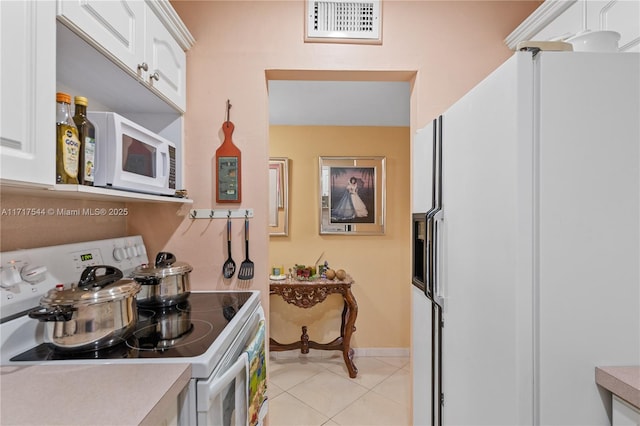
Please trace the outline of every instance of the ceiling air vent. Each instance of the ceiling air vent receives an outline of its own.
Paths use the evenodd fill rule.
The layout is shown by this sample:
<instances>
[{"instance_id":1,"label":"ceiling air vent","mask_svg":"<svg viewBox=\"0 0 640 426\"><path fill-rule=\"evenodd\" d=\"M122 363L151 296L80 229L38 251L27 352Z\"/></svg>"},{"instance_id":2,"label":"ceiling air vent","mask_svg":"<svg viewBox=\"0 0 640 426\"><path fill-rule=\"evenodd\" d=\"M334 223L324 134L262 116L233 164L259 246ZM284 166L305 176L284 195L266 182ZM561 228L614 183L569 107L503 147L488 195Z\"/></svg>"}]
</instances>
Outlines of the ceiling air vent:
<instances>
[{"instance_id":1,"label":"ceiling air vent","mask_svg":"<svg viewBox=\"0 0 640 426\"><path fill-rule=\"evenodd\" d=\"M306 33L305 41L314 42L339 42L362 43L381 43L381 0L325 1L307 0Z\"/></svg>"}]
</instances>

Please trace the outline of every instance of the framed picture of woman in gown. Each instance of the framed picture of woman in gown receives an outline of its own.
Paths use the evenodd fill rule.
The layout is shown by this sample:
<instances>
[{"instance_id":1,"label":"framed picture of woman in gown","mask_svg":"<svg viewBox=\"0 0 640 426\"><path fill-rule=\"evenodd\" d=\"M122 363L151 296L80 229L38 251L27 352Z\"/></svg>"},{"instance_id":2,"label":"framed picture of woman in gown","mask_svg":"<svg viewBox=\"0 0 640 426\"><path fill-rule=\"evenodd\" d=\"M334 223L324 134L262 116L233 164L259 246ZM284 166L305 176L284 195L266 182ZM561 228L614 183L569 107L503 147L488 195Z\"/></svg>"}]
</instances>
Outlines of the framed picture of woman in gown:
<instances>
[{"instance_id":1,"label":"framed picture of woman in gown","mask_svg":"<svg viewBox=\"0 0 640 426\"><path fill-rule=\"evenodd\" d=\"M371 235L384 234L385 206L385 188L386 178L385 169L386 157L319 157L320 183L320 234L352 234Z\"/></svg>"}]
</instances>

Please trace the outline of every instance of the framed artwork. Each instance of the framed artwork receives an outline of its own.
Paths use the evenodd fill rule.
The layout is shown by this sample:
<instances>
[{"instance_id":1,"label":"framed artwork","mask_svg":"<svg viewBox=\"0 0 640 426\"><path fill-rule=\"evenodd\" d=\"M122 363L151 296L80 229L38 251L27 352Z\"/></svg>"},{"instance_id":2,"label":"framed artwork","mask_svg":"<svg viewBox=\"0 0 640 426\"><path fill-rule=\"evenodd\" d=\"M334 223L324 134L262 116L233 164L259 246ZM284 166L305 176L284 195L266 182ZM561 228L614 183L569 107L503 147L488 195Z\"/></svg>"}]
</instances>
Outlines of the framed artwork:
<instances>
[{"instance_id":1,"label":"framed artwork","mask_svg":"<svg viewBox=\"0 0 640 426\"><path fill-rule=\"evenodd\" d=\"M384 234L386 186L386 173L385 169L386 157L319 157L319 165L320 197L319 201L320 211L320 234L336 234L375 235Z\"/></svg>"},{"instance_id":2,"label":"framed artwork","mask_svg":"<svg viewBox=\"0 0 640 426\"><path fill-rule=\"evenodd\" d=\"M284 157L273 157L269 159L269 218L268 223L270 236L288 236L288 195L289 179L288 175L289 163L289 159Z\"/></svg>"}]
</instances>

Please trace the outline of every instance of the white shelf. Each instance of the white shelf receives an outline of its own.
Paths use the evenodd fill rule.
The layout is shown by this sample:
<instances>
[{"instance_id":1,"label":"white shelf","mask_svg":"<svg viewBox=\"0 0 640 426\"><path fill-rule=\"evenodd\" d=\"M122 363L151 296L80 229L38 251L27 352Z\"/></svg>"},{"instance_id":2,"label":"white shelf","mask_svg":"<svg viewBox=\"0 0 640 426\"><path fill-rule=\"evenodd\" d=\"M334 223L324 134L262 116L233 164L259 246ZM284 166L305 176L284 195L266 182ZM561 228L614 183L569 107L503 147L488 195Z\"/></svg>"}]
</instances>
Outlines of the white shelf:
<instances>
[{"instance_id":1,"label":"white shelf","mask_svg":"<svg viewBox=\"0 0 640 426\"><path fill-rule=\"evenodd\" d=\"M56 197L70 199L77 199L120 202L146 202L167 203L190 204L194 203L192 199L173 197L140 193L97 187L78 185L61 185L57 184L52 187L33 187L15 186L3 184L1 187L3 192L15 194L20 194L34 196Z\"/></svg>"}]
</instances>

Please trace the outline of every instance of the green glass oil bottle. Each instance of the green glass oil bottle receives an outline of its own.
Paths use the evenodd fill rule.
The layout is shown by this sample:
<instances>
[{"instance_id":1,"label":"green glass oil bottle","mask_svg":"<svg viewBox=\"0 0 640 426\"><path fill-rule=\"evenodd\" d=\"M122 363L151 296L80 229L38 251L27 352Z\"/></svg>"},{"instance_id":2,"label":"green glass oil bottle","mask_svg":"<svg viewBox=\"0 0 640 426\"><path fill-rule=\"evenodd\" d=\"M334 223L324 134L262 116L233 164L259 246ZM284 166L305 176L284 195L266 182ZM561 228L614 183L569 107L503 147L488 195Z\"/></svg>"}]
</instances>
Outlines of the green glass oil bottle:
<instances>
[{"instance_id":1,"label":"green glass oil bottle","mask_svg":"<svg viewBox=\"0 0 640 426\"><path fill-rule=\"evenodd\" d=\"M86 97L74 96L75 110L75 114L73 120L77 126L79 138L81 145L79 159L79 164L78 179L80 184L90 186L94 185L96 143L95 136L95 127L87 118L87 111L88 101Z\"/></svg>"}]
</instances>

